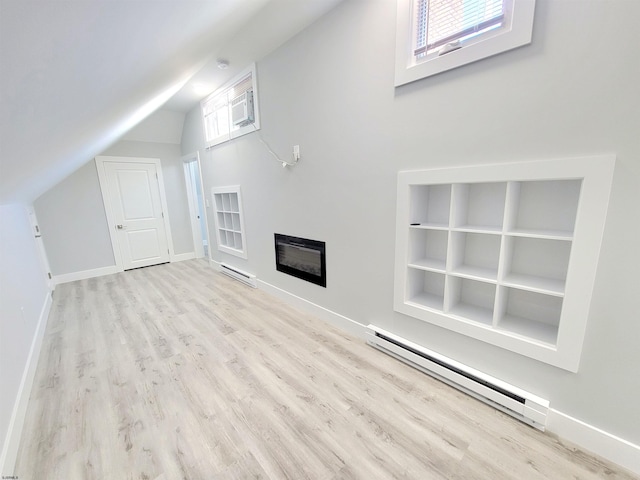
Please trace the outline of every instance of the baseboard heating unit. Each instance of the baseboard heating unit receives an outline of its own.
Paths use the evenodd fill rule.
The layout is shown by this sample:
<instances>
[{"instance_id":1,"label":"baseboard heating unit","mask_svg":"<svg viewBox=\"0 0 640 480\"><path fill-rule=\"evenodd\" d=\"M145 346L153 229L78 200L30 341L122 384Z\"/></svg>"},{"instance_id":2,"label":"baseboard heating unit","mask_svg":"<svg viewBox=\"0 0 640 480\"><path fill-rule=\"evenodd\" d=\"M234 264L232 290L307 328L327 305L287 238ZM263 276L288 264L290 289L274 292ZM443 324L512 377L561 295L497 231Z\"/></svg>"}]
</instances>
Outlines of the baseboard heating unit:
<instances>
[{"instance_id":1,"label":"baseboard heating unit","mask_svg":"<svg viewBox=\"0 0 640 480\"><path fill-rule=\"evenodd\" d=\"M548 401L506 383L416 344L373 325L368 325L366 332L366 340L369 345L410 365L500 410L544 432L549 406Z\"/></svg>"},{"instance_id":2,"label":"baseboard heating unit","mask_svg":"<svg viewBox=\"0 0 640 480\"><path fill-rule=\"evenodd\" d=\"M257 284L255 275L247 273L232 266L224 263L220 263L221 272L241 282L254 288L257 288Z\"/></svg>"}]
</instances>

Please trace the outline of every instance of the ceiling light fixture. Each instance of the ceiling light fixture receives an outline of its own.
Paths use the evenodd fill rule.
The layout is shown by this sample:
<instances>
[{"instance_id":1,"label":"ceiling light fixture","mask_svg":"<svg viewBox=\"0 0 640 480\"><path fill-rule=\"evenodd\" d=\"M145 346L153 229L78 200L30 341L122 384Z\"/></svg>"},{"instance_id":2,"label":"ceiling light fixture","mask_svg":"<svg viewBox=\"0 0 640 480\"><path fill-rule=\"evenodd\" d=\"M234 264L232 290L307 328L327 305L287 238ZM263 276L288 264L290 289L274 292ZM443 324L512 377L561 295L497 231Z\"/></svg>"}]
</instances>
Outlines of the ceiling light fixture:
<instances>
[{"instance_id":1,"label":"ceiling light fixture","mask_svg":"<svg viewBox=\"0 0 640 480\"><path fill-rule=\"evenodd\" d=\"M228 68L229 64L230 63L226 60L219 59L218 61L217 59L217 65L219 69L223 70Z\"/></svg>"}]
</instances>

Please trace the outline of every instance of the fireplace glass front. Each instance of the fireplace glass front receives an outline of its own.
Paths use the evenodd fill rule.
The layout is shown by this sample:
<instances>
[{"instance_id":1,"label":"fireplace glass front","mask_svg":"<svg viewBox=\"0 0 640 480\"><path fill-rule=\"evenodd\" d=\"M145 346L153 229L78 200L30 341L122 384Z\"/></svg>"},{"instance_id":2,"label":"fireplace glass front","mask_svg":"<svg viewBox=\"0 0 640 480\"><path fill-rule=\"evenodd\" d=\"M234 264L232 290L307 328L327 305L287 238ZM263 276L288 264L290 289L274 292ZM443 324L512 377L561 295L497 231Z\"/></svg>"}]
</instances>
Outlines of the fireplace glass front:
<instances>
[{"instance_id":1,"label":"fireplace glass front","mask_svg":"<svg viewBox=\"0 0 640 480\"><path fill-rule=\"evenodd\" d=\"M325 242L284 235L275 233L275 240L276 268L279 271L324 287L326 287L326 275Z\"/></svg>"}]
</instances>

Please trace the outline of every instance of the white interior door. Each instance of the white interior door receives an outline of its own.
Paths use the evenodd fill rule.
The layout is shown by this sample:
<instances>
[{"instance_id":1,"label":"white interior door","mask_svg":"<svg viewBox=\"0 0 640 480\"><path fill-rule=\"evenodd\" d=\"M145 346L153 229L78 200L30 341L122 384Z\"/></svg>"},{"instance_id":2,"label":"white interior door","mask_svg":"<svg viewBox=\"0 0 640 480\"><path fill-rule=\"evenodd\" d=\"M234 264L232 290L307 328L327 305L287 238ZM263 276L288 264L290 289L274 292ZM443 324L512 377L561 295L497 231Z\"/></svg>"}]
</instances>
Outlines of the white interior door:
<instances>
[{"instance_id":1,"label":"white interior door","mask_svg":"<svg viewBox=\"0 0 640 480\"><path fill-rule=\"evenodd\" d=\"M108 197L113 214L115 234L121 255L124 270L169 262L170 258L157 173L157 167L154 163L104 162L107 183Z\"/></svg>"}]
</instances>

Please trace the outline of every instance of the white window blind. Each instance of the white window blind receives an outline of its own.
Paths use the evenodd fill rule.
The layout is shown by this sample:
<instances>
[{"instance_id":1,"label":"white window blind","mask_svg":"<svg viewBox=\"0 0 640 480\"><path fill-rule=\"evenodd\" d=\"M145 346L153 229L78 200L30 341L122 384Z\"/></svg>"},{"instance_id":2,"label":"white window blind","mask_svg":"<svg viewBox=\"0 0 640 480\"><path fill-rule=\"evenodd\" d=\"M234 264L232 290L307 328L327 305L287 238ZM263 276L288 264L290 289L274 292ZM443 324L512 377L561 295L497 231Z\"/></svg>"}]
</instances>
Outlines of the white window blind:
<instances>
[{"instance_id":1,"label":"white window blind","mask_svg":"<svg viewBox=\"0 0 640 480\"><path fill-rule=\"evenodd\" d=\"M250 73L248 76L233 85L230 89L229 93L230 101L237 97L248 91L253 89L253 82L252 76Z\"/></svg>"},{"instance_id":2,"label":"white window blind","mask_svg":"<svg viewBox=\"0 0 640 480\"><path fill-rule=\"evenodd\" d=\"M416 31L414 55L419 56L429 53L447 44L468 39L501 26L505 19L505 11L508 0L416 0L415 12L416 16L415 23Z\"/></svg>"}]
</instances>

